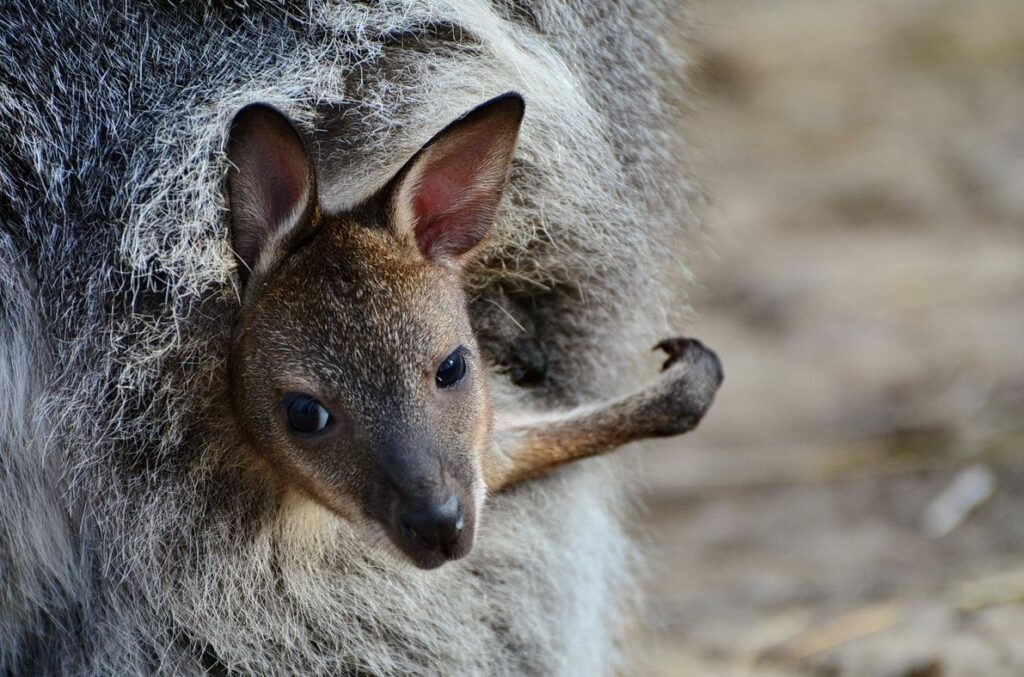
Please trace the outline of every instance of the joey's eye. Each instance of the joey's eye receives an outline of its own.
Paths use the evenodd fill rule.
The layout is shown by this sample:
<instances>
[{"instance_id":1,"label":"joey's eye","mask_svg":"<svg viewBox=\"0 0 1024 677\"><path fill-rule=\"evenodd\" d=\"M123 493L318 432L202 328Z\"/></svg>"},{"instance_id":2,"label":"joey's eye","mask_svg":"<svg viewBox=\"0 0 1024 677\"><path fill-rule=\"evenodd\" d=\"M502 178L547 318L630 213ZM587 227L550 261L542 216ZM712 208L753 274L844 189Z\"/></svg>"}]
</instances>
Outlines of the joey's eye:
<instances>
[{"instance_id":1,"label":"joey's eye","mask_svg":"<svg viewBox=\"0 0 1024 677\"><path fill-rule=\"evenodd\" d=\"M284 402L289 428L294 432L302 434L316 434L324 431L331 420L331 416L327 409L317 400L309 395L293 393L286 396Z\"/></svg>"},{"instance_id":2,"label":"joey's eye","mask_svg":"<svg viewBox=\"0 0 1024 677\"><path fill-rule=\"evenodd\" d=\"M442 361L436 373L435 380L437 387L442 388L449 388L459 383L465 376L467 369L467 365L465 355L467 350L461 346Z\"/></svg>"}]
</instances>

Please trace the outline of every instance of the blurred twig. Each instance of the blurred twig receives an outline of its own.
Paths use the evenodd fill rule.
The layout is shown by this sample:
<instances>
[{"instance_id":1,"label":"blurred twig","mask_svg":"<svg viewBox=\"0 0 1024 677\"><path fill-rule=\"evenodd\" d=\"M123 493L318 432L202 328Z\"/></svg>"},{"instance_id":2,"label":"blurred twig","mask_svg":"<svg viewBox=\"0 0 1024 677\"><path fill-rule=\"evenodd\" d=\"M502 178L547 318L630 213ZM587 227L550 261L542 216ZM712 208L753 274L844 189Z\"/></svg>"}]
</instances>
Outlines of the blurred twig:
<instances>
[{"instance_id":1,"label":"blurred twig","mask_svg":"<svg viewBox=\"0 0 1024 677\"><path fill-rule=\"evenodd\" d=\"M958 607L961 611L970 612L1000 604L1024 602L1024 570L1018 570L999 573L982 578L966 582L961 585L958 595Z\"/></svg>"},{"instance_id":2,"label":"blurred twig","mask_svg":"<svg viewBox=\"0 0 1024 677\"><path fill-rule=\"evenodd\" d=\"M763 654L764 659L774 659L789 662L800 662L812 656L826 652L853 641L888 630L900 622L903 613L902 606L895 602L883 602L862 607L844 614L822 625L809 628Z\"/></svg>"}]
</instances>

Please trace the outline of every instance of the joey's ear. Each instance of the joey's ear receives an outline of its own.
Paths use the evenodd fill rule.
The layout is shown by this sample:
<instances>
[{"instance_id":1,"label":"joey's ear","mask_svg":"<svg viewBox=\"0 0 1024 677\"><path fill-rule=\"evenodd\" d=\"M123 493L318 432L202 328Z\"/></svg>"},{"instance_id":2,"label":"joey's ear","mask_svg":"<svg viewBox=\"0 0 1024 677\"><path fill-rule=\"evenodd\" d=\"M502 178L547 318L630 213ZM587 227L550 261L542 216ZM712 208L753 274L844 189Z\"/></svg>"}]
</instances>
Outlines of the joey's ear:
<instances>
[{"instance_id":1,"label":"joey's ear","mask_svg":"<svg viewBox=\"0 0 1024 677\"><path fill-rule=\"evenodd\" d=\"M239 260L241 277L245 282L251 272L269 267L284 250L289 239L311 221L317 200L314 170L308 152L292 123L280 112L265 104L252 104L238 112L232 122L227 153L232 165L228 176L232 231L232 246Z\"/></svg>"},{"instance_id":2,"label":"joey's ear","mask_svg":"<svg viewBox=\"0 0 1024 677\"><path fill-rule=\"evenodd\" d=\"M402 169L385 189L385 199L392 226L401 237L411 239L428 260L437 261L458 259L478 245L489 232L508 176L525 107L522 97L513 92L495 98L477 107L449 125L426 144Z\"/></svg>"}]
</instances>

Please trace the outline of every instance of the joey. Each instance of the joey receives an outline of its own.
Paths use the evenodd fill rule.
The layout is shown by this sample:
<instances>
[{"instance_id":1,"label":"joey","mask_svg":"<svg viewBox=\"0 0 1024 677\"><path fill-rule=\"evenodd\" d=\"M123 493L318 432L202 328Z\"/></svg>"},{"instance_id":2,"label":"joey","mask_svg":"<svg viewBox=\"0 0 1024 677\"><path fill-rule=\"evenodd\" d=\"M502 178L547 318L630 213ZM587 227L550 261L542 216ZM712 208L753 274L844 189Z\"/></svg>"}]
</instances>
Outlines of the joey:
<instances>
[{"instance_id":1,"label":"joey","mask_svg":"<svg viewBox=\"0 0 1024 677\"><path fill-rule=\"evenodd\" d=\"M231 239L242 284L241 310L232 335L229 362L232 408L246 444L286 483L355 525L372 540L381 533L416 566L429 569L468 554L472 547L486 493L544 474L566 462L607 451L637 438L682 433L696 425L710 405L722 377L717 357L694 341L680 339L662 345L677 360L649 389L588 408L495 427L488 389L488 373L470 325L461 272L488 234L507 180L525 107L518 94L505 94L485 103L448 125L418 151L387 184L360 205L343 213L325 214L319 204L316 172L300 134L284 114L259 103L242 109L233 120L228 144Z\"/></svg>"}]
</instances>

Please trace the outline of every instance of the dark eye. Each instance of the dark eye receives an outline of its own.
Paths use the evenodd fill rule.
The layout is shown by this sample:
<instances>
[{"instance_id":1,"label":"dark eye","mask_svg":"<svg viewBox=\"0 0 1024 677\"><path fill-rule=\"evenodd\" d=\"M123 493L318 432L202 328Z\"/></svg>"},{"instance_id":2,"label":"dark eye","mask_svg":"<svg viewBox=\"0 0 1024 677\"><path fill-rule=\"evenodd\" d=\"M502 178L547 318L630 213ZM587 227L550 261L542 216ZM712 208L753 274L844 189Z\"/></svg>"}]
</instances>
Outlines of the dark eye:
<instances>
[{"instance_id":1,"label":"dark eye","mask_svg":"<svg viewBox=\"0 0 1024 677\"><path fill-rule=\"evenodd\" d=\"M294 432L302 434L316 434L324 431L331 420L331 416L328 410L317 400L309 395L301 394L291 394L286 396L284 404L286 408L287 421L290 429Z\"/></svg>"},{"instance_id":2,"label":"dark eye","mask_svg":"<svg viewBox=\"0 0 1024 677\"><path fill-rule=\"evenodd\" d=\"M466 349L460 346L447 357L440 365L437 370L435 379L436 383L439 388L449 388L459 383L465 375L467 370L467 365L465 357Z\"/></svg>"}]
</instances>

